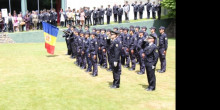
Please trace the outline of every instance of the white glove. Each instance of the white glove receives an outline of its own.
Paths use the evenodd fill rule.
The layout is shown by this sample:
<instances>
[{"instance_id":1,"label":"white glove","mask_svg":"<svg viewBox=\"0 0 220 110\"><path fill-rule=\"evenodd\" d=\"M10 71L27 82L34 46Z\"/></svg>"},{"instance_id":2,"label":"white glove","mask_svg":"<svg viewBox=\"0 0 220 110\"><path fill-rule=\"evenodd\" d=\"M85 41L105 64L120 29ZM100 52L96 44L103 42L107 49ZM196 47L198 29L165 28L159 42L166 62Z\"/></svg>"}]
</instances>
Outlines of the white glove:
<instances>
[{"instance_id":1,"label":"white glove","mask_svg":"<svg viewBox=\"0 0 220 110\"><path fill-rule=\"evenodd\" d=\"M155 66L152 65L152 69L155 69Z\"/></svg>"},{"instance_id":2,"label":"white glove","mask_svg":"<svg viewBox=\"0 0 220 110\"><path fill-rule=\"evenodd\" d=\"M51 23L51 20L50 21Z\"/></svg>"},{"instance_id":3,"label":"white glove","mask_svg":"<svg viewBox=\"0 0 220 110\"><path fill-rule=\"evenodd\" d=\"M114 62L114 67L118 66L117 65L117 62Z\"/></svg>"}]
</instances>

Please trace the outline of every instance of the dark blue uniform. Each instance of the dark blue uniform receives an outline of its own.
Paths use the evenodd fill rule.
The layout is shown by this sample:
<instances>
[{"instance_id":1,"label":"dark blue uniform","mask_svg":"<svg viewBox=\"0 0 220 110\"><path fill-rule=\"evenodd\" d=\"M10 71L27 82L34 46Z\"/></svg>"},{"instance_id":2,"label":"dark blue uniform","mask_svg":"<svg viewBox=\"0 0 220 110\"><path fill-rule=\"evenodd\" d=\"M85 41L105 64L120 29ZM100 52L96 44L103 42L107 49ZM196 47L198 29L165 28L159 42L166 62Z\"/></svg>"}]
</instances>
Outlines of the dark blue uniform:
<instances>
[{"instance_id":1,"label":"dark blue uniform","mask_svg":"<svg viewBox=\"0 0 220 110\"><path fill-rule=\"evenodd\" d=\"M95 37L93 40L93 37L90 41L89 52L90 50L90 58L92 63L93 69L92 76L95 76L93 77L98 76L97 62L97 58L98 46L97 40ZM93 57L96 56L96 58Z\"/></svg>"},{"instance_id":2,"label":"dark blue uniform","mask_svg":"<svg viewBox=\"0 0 220 110\"><path fill-rule=\"evenodd\" d=\"M137 19L138 6L137 4L132 4L134 11L134 20L138 20Z\"/></svg>"},{"instance_id":3,"label":"dark blue uniform","mask_svg":"<svg viewBox=\"0 0 220 110\"><path fill-rule=\"evenodd\" d=\"M154 31L154 33L150 34L155 37L154 44L157 45L157 35Z\"/></svg>"},{"instance_id":4,"label":"dark blue uniform","mask_svg":"<svg viewBox=\"0 0 220 110\"><path fill-rule=\"evenodd\" d=\"M114 18L114 22L117 22L118 10L118 6L113 6L113 10Z\"/></svg>"},{"instance_id":5,"label":"dark blue uniform","mask_svg":"<svg viewBox=\"0 0 220 110\"><path fill-rule=\"evenodd\" d=\"M101 8L99 11L99 20L101 25L105 24L104 23L104 18L105 10Z\"/></svg>"},{"instance_id":6,"label":"dark blue uniform","mask_svg":"<svg viewBox=\"0 0 220 110\"><path fill-rule=\"evenodd\" d=\"M140 38L142 37L139 37L137 45L137 50L139 57L140 71L138 74L144 74L145 73L145 69L144 58L142 57L142 53L144 53L143 49L144 41L144 37Z\"/></svg>"},{"instance_id":7,"label":"dark blue uniform","mask_svg":"<svg viewBox=\"0 0 220 110\"><path fill-rule=\"evenodd\" d=\"M168 45L167 35L164 33L162 34L160 34L159 39L159 46L158 47L159 51L158 49L161 64L161 72L165 72L166 70L166 54L165 56L164 51L167 51Z\"/></svg>"},{"instance_id":8,"label":"dark blue uniform","mask_svg":"<svg viewBox=\"0 0 220 110\"><path fill-rule=\"evenodd\" d=\"M102 48L101 42L102 44L102 38L101 34L95 34L98 36L96 36L98 48L98 65L102 65L102 51L101 46Z\"/></svg>"},{"instance_id":9,"label":"dark blue uniform","mask_svg":"<svg viewBox=\"0 0 220 110\"><path fill-rule=\"evenodd\" d=\"M122 23L122 18L123 12L123 8L119 8L118 11L118 21L119 19L118 23Z\"/></svg>"},{"instance_id":10,"label":"dark blue uniform","mask_svg":"<svg viewBox=\"0 0 220 110\"><path fill-rule=\"evenodd\" d=\"M161 16L161 3L159 3L155 6L157 7L158 16L158 20L160 20Z\"/></svg>"},{"instance_id":11,"label":"dark blue uniform","mask_svg":"<svg viewBox=\"0 0 220 110\"><path fill-rule=\"evenodd\" d=\"M113 82L113 86L111 87L115 88L119 88L120 84L121 67L120 61L120 57L121 49L122 47L120 42L119 39L116 38L114 41L110 41L110 38L108 41L109 45L110 43L111 62L113 70L113 80L114 78ZM114 63L117 63L117 65L114 65Z\"/></svg>"},{"instance_id":12,"label":"dark blue uniform","mask_svg":"<svg viewBox=\"0 0 220 110\"><path fill-rule=\"evenodd\" d=\"M100 41L101 45L102 55L102 59L101 63L103 67L103 68L107 68L107 55L106 50L107 48L106 49L107 44L105 43L107 43L106 38L107 40L107 35L105 34L101 34L101 43ZM104 49L105 51L103 51Z\"/></svg>"},{"instance_id":13,"label":"dark blue uniform","mask_svg":"<svg viewBox=\"0 0 220 110\"><path fill-rule=\"evenodd\" d=\"M78 66L82 67L83 62L82 57L82 52L83 44L83 40L84 38L80 36L79 35L78 40L77 44L78 42L77 49L77 62Z\"/></svg>"},{"instance_id":14,"label":"dark blue uniform","mask_svg":"<svg viewBox=\"0 0 220 110\"><path fill-rule=\"evenodd\" d=\"M130 58L132 63L131 70L135 70L136 66L136 62L135 58L136 58L135 54L136 52L137 54L136 48L138 41L138 39L136 35L134 34L135 35L130 35L130 47L129 45L130 51ZM134 52L134 53L131 53L131 50L135 51Z\"/></svg>"},{"instance_id":15,"label":"dark blue uniform","mask_svg":"<svg viewBox=\"0 0 220 110\"><path fill-rule=\"evenodd\" d=\"M148 82L149 83L148 90L153 91L151 90L155 90L156 86L156 82L155 71L156 64L158 60L158 53L156 52L157 46L154 44L150 44L149 46L145 47L144 51L145 55L145 59L144 60L147 74Z\"/></svg>"},{"instance_id":16,"label":"dark blue uniform","mask_svg":"<svg viewBox=\"0 0 220 110\"><path fill-rule=\"evenodd\" d=\"M83 47L86 57L86 61L88 66L87 65L87 69L86 72L90 72L93 70L91 69L92 65L91 58L89 58L90 50L89 51L90 41L92 39L88 38L83 39L85 40L83 44L84 44Z\"/></svg>"},{"instance_id":17,"label":"dark blue uniform","mask_svg":"<svg viewBox=\"0 0 220 110\"><path fill-rule=\"evenodd\" d=\"M70 38L69 40L70 36L73 36L70 34L74 34L72 33L70 28L68 28L68 29L64 31L64 33L63 37L65 37L66 44L67 46L67 51L68 49L67 54L67 55L71 55L72 52Z\"/></svg>"},{"instance_id":18,"label":"dark blue uniform","mask_svg":"<svg viewBox=\"0 0 220 110\"><path fill-rule=\"evenodd\" d=\"M125 62L125 67L128 68L130 67L130 61L129 52L130 48L129 47L131 43L131 39L129 34L123 34L123 42L124 52L126 63Z\"/></svg>"},{"instance_id":19,"label":"dark blue uniform","mask_svg":"<svg viewBox=\"0 0 220 110\"><path fill-rule=\"evenodd\" d=\"M149 2L144 5L146 5L147 13L147 19L151 18L150 17L150 10L152 6L150 2Z\"/></svg>"}]
</instances>

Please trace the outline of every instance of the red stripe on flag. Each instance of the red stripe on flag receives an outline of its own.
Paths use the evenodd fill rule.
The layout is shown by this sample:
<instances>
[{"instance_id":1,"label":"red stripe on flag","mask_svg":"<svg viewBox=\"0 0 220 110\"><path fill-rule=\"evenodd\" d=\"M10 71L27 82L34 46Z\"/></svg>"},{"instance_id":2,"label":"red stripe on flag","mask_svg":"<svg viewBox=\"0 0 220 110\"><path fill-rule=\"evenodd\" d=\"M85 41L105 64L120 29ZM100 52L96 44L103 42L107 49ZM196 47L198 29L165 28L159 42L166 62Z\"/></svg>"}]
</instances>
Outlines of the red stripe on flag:
<instances>
[{"instance_id":1,"label":"red stripe on flag","mask_svg":"<svg viewBox=\"0 0 220 110\"><path fill-rule=\"evenodd\" d=\"M48 53L53 54L54 54L55 46L53 46L47 43L45 43L45 48L46 48Z\"/></svg>"}]
</instances>

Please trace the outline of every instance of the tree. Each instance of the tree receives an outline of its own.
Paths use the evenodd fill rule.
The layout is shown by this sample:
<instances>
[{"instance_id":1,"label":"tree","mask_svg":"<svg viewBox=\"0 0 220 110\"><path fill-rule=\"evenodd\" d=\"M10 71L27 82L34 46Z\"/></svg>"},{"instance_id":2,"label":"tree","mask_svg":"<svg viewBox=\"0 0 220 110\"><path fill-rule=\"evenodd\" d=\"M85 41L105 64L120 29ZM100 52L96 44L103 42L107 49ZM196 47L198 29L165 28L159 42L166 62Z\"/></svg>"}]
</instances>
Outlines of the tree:
<instances>
[{"instance_id":1,"label":"tree","mask_svg":"<svg viewBox=\"0 0 220 110\"><path fill-rule=\"evenodd\" d=\"M175 18L176 16L176 0L163 0L162 2L161 0L161 5L165 8L169 10L168 12L168 16L171 17Z\"/></svg>"}]
</instances>

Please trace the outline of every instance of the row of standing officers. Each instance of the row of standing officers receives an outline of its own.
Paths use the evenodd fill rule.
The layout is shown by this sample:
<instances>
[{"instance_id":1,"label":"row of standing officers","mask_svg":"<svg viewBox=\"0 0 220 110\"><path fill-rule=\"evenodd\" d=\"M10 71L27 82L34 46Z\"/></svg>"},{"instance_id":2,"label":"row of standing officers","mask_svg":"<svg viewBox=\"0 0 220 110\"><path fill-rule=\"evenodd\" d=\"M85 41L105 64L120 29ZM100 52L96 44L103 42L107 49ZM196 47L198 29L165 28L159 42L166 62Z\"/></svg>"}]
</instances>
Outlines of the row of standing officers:
<instances>
[{"instance_id":1,"label":"row of standing officers","mask_svg":"<svg viewBox=\"0 0 220 110\"><path fill-rule=\"evenodd\" d=\"M130 68L131 71L135 71L136 63L140 63L140 72L137 73L141 75L144 74L146 70L149 86L147 89L149 92L155 90L156 85L155 70L158 58L159 56L161 63L161 68L158 72L162 73L166 71L166 52L168 47L168 43L166 34L164 33L165 27L160 26L159 31L160 31L159 40L155 32L156 28L151 26L151 34L148 35L146 27L142 27L142 29L138 26L135 27L130 25L130 29L126 28L120 28L118 32L117 26L113 30L109 29L97 29L93 28L91 33L87 26L84 32L75 28L76 27L72 26L63 32L65 33L63 36L66 40L68 51L67 55L71 55L72 58L76 58L75 64L79 66L82 69L86 69L86 72L92 72L92 76L94 77L98 76L98 70L97 66L99 65L103 68L108 68L108 71L113 71L113 76L114 80L111 88L119 88L120 84L120 77L122 69L121 66L122 64L126 68ZM131 66L129 65L131 61Z\"/></svg>"}]
</instances>

